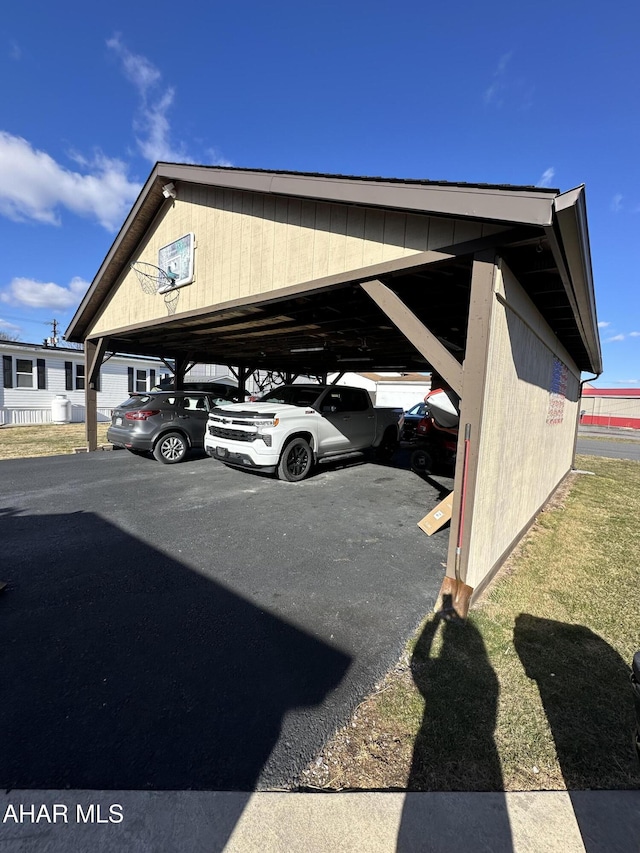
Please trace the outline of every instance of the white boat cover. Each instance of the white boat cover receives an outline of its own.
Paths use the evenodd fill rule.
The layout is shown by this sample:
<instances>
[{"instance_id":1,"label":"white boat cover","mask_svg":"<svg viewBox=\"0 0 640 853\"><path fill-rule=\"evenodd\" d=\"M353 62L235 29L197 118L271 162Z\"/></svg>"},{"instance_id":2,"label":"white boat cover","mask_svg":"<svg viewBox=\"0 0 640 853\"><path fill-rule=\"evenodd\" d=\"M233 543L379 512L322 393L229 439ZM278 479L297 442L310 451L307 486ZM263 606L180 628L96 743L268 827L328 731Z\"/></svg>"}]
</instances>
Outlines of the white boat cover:
<instances>
[{"instance_id":1,"label":"white boat cover","mask_svg":"<svg viewBox=\"0 0 640 853\"><path fill-rule=\"evenodd\" d=\"M459 413L444 390L440 389L434 389L428 393L425 399L436 425L445 428L457 427L459 423Z\"/></svg>"}]
</instances>

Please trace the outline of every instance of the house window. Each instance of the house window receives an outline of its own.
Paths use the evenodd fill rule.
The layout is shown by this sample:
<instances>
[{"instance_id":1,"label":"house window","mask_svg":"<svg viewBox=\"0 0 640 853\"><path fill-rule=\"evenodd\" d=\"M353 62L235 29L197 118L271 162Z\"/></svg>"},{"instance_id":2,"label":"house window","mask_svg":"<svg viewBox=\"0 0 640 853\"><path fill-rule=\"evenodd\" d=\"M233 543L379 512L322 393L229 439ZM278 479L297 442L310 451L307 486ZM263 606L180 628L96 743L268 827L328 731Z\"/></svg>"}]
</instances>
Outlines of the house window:
<instances>
[{"instance_id":1,"label":"house window","mask_svg":"<svg viewBox=\"0 0 640 853\"><path fill-rule=\"evenodd\" d=\"M16 387L21 388L33 388L33 361L29 359L16 359Z\"/></svg>"},{"instance_id":2,"label":"house window","mask_svg":"<svg viewBox=\"0 0 640 853\"><path fill-rule=\"evenodd\" d=\"M46 380L46 364L44 359L37 359L37 385L38 389L46 389L47 385Z\"/></svg>"},{"instance_id":3,"label":"house window","mask_svg":"<svg viewBox=\"0 0 640 853\"><path fill-rule=\"evenodd\" d=\"M85 390L85 368L84 364L76 364L75 387L76 390Z\"/></svg>"},{"instance_id":4,"label":"house window","mask_svg":"<svg viewBox=\"0 0 640 853\"><path fill-rule=\"evenodd\" d=\"M136 376L135 391L139 393L147 392L147 374L146 370L136 369Z\"/></svg>"}]
</instances>

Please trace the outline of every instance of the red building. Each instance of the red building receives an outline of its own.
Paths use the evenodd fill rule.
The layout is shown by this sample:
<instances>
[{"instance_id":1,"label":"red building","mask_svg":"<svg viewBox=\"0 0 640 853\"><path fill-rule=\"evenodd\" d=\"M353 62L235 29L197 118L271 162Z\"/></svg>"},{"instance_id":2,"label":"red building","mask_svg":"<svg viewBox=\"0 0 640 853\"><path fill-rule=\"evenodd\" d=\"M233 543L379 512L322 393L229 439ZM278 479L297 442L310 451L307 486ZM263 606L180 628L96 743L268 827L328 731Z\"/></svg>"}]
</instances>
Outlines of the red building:
<instances>
[{"instance_id":1,"label":"red building","mask_svg":"<svg viewBox=\"0 0 640 853\"><path fill-rule=\"evenodd\" d=\"M591 425L609 427L640 429L640 388L616 389L605 389L595 388L585 384L582 395L581 404L581 416L580 421L582 425Z\"/></svg>"}]
</instances>

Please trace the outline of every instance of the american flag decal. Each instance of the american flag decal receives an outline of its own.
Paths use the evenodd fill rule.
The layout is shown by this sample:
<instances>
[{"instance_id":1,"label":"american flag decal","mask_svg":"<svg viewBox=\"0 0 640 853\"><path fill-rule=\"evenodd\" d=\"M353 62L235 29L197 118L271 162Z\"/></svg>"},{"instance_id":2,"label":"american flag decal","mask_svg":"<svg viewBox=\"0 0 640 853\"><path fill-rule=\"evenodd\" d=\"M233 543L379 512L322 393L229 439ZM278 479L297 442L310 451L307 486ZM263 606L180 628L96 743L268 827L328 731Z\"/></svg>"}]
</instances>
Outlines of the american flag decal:
<instances>
[{"instance_id":1,"label":"american flag decal","mask_svg":"<svg viewBox=\"0 0 640 853\"><path fill-rule=\"evenodd\" d=\"M559 359L554 357L549 399L548 411L546 420L547 424L554 425L563 423L564 409L568 378L568 367Z\"/></svg>"}]
</instances>

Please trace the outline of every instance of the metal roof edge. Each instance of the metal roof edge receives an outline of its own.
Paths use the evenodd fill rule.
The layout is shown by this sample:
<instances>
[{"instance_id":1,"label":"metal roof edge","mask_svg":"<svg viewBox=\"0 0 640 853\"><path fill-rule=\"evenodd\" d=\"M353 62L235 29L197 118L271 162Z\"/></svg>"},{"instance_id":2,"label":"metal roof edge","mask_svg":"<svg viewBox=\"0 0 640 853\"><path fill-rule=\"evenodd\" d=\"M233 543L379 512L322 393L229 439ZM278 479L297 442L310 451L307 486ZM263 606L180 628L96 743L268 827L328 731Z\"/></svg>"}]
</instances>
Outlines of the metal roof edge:
<instances>
[{"instance_id":1,"label":"metal roof edge","mask_svg":"<svg viewBox=\"0 0 640 853\"><path fill-rule=\"evenodd\" d=\"M545 188L435 182L405 179L379 178L292 172L275 172L178 164L158 163L158 173L162 178L240 190L311 199L329 202L359 204L435 215L463 217L518 224L545 225L551 222L553 200L558 192Z\"/></svg>"},{"instance_id":2,"label":"metal roof edge","mask_svg":"<svg viewBox=\"0 0 640 853\"><path fill-rule=\"evenodd\" d=\"M591 360L590 370L599 374L603 371L600 339L598 331L596 306L587 218L585 185L581 185L557 196L554 201L555 220L574 295L576 307L579 315L576 319L582 331L584 343Z\"/></svg>"},{"instance_id":3,"label":"metal roof edge","mask_svg":"<svg viewBox=\"0 0 640 853\"><path fill-rule=\"evenodd\" d=\"M16 347L42 354L48 353L61 356L63 355L80 357L84 360L84 347L81 348L47 345L28 342L0 340L0 349ZM150 362L158 362L163 363L162 360L155 356L147 356L131 353L115 352L112 357L116 359L129 360L131 359Z\"/></svg>"},{"instance_id":4,"label":"metal roof edge","mask_svg":"<svg viewBox=\"0 0 640 853\"><path fill-rule=\"evenodd\" d=\"M610 388L606 388L584 387L582 393L582 397L620 397L624 398L635 397L640 397L640 388L618 388L614 389Z\"/></svg>"},{"instance_id":5,"label":"metal roof edge","mask_svg":"<svg viewBox=\"0 0 640 853\"><path fill-rule=\"evenodd\" d=\"M435 180L423 178L407 178L364 175L353 175L341 173L326 173L277 169L268 169L231 166L197 164L166 161L159 161L157 165L163 169L172 169L183 166L191 170L196 169L205 172L228 173L243 173L258 177L263 176L284 176L313 178L322 180L337 179L346 182L368 182L392 184L412 184L419 185L485 189L496 190L528 191L538 195L556 195L560 194L560 189L527 184L498 184L486 182L478 182Z\"/></svg>"}]
</instances>

